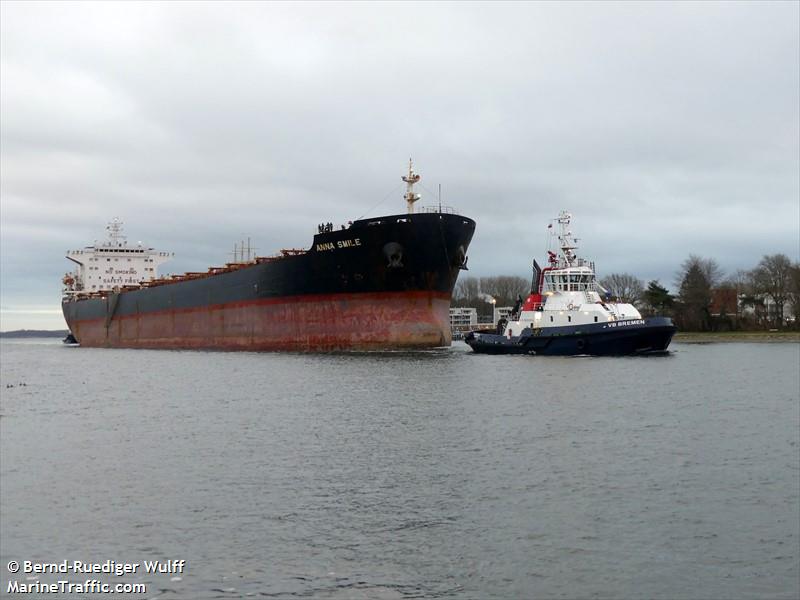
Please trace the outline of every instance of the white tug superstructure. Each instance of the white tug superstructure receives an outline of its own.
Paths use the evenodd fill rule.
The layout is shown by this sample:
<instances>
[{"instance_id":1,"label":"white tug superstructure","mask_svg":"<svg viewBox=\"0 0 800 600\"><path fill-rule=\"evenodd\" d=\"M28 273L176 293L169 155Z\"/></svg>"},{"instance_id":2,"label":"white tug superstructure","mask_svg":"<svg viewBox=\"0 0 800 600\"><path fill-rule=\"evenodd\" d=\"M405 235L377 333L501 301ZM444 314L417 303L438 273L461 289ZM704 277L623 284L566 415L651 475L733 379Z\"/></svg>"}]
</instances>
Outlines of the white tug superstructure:
<instances>
[{"instance_id":1,"label":"white tug superstructure","mask_svg":"<svg viewBox=\"0 0 800 600\"><path fill-rule=\"evenodd\" d=\"M612 322L642 318L638 310L631 304L606 302L601 295L607 292L596 281L594 263L576 256L577 241L569 227L572 215L563 210L556 219L557 229L553 231L553 224L549 225L551 236L548 258L549 265L542 270L534 260L534 278L530 295L524 303L519 301L507 324L498 326L498 332L509 338L520 335L523 329L544 330L548 328ZM552 251L555 237L557 251Z\"/></svg>"},{"instance_id":2,"label":"white tug superstructure","mask_svg":"<svg viewBox=\"0 0 800 600\"><path fill-rule=\"evenodd\" d=\"M140 241L134 246L128 244L126 236L122 234L122 222L115 217L107 226L108 238L103 243L68 252L65 257L77 264L75 271L65 274L63 281L64 286L63 293L65 298L98 292L119 290L124 287L136 287L145 282L155 280L158 276L158 266L174 257L173 253L158 251L151 247L144 247Z\"/></svg>"}]
</instances>

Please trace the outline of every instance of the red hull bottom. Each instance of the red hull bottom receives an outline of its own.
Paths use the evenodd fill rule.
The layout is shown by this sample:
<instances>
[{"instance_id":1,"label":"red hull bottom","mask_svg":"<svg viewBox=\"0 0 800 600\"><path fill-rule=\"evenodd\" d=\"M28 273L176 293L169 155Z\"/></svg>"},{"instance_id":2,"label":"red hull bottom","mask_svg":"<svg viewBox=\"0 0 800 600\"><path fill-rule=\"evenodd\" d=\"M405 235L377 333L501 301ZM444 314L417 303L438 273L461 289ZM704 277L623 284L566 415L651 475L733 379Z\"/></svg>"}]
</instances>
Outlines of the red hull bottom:
<instances>
[{"instance_id":1,"label":"red hull bottom","mask_svg":"<svg viewBox=\"0 0 800 600\"><path fill-rule=\"evenodd\" d=\"M114 317L107 327L105 318L69 322L70 329L83 347L244 350L249 351L319 351L396 349L444 346L451 343L449 316L450 297L444 294L399 292L375 294L351 294L312 298L269 300L212 306L178 311L164 311Z\"/></svg>"}]
</instances>

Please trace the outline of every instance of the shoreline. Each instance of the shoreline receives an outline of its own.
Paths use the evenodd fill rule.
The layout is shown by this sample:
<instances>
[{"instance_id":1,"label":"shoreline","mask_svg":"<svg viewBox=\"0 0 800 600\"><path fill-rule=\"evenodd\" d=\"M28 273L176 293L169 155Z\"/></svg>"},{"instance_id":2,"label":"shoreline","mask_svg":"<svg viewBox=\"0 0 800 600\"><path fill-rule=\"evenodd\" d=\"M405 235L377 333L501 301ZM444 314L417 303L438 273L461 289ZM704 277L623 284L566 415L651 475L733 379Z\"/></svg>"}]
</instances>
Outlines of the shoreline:
<instances>
[{"instance_id":1,"label":"shoreline","mask_svg":"<svg viewBox=\"0 0 800 600\"><path fill-rule=\"evenodd\" d=\"M800 332L794 331L779 331L773 332L765 331L747 332L677 332L673 338L673 343L701 343L734 342L779 343L800 343Z\"/></svg>"}]
</instances>

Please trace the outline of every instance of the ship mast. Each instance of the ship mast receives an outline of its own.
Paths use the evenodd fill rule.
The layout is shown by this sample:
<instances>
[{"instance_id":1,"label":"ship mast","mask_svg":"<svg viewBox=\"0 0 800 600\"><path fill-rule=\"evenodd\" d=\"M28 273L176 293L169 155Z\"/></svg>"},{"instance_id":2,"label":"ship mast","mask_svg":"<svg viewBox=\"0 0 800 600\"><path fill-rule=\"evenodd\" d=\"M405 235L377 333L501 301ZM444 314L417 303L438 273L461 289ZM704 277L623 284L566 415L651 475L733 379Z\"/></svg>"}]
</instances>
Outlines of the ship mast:
<instances>
[{"instance_id":1,"label":"ship mast","mask_svg":"<svg viewBox=\"0 0 800 600\"><path fill-rule=\"evenodd\" d=\"M558 237L563 260L566 267L572 267L577 255L573 251L577 249L577 240L573 235L572 231L568 230L572 215L566 211L561 211L557 220L559 227Z\"/></svg>"},{"instance_id":2,"label":"ship mast","mask_svg":"<svg viewBox=\"0 0 800 600\"><path fill-rule=\"evenodd\" d=\"M122 247L126 242L126 236L122 234L122 222L118 217L114 217L109 223L106 228L109 233L109 245L113 247Z\"/></svg>"},{"instance_id":3,"label":"ship mast","mask_svg":"<svg viewBox=\"0 0 800 600\"><path fill-rule=\"evenodd\" d=\"M413 172L413 167L411 157L409 160L409 166L408 175L402 177L402 180L406 182L407 186L407 191L404 197L407 203L409 215L414 213L414 203L420 199L420 196L414 192L413 187L421 178L421 176Z\"/></svg>"}]
</instances>

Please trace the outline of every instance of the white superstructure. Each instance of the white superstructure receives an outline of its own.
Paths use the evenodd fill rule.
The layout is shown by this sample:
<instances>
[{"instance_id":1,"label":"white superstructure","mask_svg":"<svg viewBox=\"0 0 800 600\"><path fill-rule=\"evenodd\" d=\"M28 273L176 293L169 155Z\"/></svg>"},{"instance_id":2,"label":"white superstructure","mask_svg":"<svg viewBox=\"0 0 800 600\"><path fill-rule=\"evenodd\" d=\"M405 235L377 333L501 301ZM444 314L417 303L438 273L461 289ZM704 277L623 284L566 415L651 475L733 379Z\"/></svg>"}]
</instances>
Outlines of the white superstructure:
<instances>
[{"instance_id":1,"label":"white superstructure","mask_svg":"<svg viewBox=\"0 0 800 600\"><path fill-rule=\"evenodd\" d=\"M157 278L159 265L171 259L175 254L144 247L140 241L135 245L129 245L126 238L122 233L122 222L115 217L106 228L108 232L108 239L101 243L78 250L68 251L65 257L77 264L75 271L65 274L63 279L65 296L115 290L127 286L137 286L144 282L151 281Z\"/></svg>"},{"instance_id":2,"label":"white superstructure","mask_svg":"<svg viewBox=\"0 0 800 600\"><path fill-rule=\"evenodd\" d=\"M557 252L548 249L548 266L540 271L535 264L536 273L531 295L509 318L502 333L507 336L519 335L524 328L540 329L636 319L642 318L638 310L631 304L606 302L599 293L606 291L596 282L594 264L576 256L577 241L569 227L572 215L563 210L556 220L558 229L553 237L557 239Z\"/></svg>"}]
</instances>

